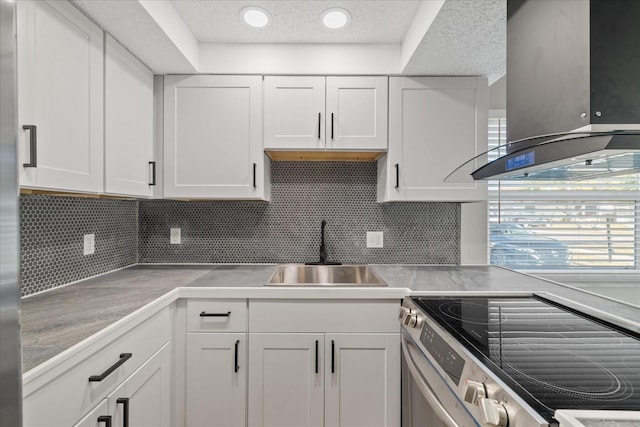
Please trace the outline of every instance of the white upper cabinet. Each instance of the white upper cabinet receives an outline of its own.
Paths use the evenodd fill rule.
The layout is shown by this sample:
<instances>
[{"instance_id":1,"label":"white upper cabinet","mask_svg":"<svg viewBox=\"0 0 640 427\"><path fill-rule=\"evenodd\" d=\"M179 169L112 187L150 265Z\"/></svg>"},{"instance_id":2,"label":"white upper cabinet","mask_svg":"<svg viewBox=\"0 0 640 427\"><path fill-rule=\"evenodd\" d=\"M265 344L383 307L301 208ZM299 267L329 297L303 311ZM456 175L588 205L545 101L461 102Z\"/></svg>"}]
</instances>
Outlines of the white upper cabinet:
<instances>
[{"instance_id":1,"label":"white upper cabinet","mask_svg":"<svg viewBox=\"0 0 640 427\"><path fill-rule=\"evenodd\" d=\"M328 122L327 127L326 148L334 150L353 150L366 149L387 150L387 131L388 77L327 77L326 114Z\"/></svg>"},{"instance_id":2,"label":"white upper cabinet","mask_svg":"<svg viewBox=\"0 0 640 427\"><path fill-rule=\"evenodd\" d=\"M18 52L19 142L20 184L25 187L88 192L103 192L103 32L86 17L67 2L53 1L18 1Z\"/></svg>"},{"instance_id":3,"label":"white upper cabinet","mask_svg":"<svg viewBox=\"0 0 640 427\"><path fill-rule=\"evenodd\" d=\"M265 149L285 150L385 150L387 146L387 77L350 77L268 76L264 78L265 108L264 141Z\"/></svg>"},{"instance_id":4,"label":"white upper cabinet","mask_svg":"<svg viewBox=\"0 0 640 427\"><path fill-rule=\"evenodd\" d=\"M106 35L105 56L105 193L152 197L156 166L153 157L153 73L109 35Z\"/></svg>"},{"instance_id":5,"label":"white upper cabinet","mask_svg":"<svg viewBox=\"0 0 640 427\"><path fill-rule=\"evenodd\" d=\"M466 77L390 77L389 82L389 149L387 155L378 161L378 201L475 201L486 200L486 182L444 182L445 178L459 166L468 160L486 151L487 147L488 105L488 86L486 78Z\"/></svg>"},{"instance_id":6,"label":"white upper cabinet","mask_svg":"<svg viewBox=\"0 0 640 427\"><path fill-rule=\"evenodd\" d=\"M285 77L275 76L265 76L264 81L265 107L264 140L264 149L324 149L325 121L325 78L314 76L289 76Z\"/></svg>"},{"instance_id":7,"label":"white upper cabinet","mask_svg":"<svg viewBox=\"0 0 640 427\"><path fill-rule=\"evenodd\" d=\"M260 76L228 76L200 75L190 76L174 75L165 77L164 154L164 196L182 198L237 199L269 199L269 163L265 161L262 146L262 80Z\"/></svg>"}]
</instances>

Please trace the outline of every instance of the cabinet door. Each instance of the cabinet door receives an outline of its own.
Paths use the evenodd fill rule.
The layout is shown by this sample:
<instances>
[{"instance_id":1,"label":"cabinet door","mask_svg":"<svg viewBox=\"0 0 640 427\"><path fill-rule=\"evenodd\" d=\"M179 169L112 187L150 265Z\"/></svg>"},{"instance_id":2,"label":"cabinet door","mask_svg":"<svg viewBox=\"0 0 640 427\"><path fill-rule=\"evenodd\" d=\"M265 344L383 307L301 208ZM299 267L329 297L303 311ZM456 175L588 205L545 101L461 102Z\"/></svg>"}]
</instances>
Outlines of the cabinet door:
<instances>
[{"instance_id":1,"label":"cabinet door","mask_svg":"<svg viewBox=\"0 0 640 427\"><path fill-rule=\"evenodd\" d=\"M323 367L324 341L323 334L250 334L249 355L249 426L272 427L288 427L323 426L324 398L323 391L324 374Z\"/></svg>"},{"instance_id":2,"label":"cabinet door","mask_svg":"<svg viewBox=\"0 0 640 427\"><path fill-rule=\"evenodd\" d=\"M391 427L400 425L400 390L401 386L400 367L400 334L326 334L325 339L325 423L330 426L369 427L380 426Z\"/></svg>"},{"instance_id":3,"label":"cabinet door","mask_svg":"<svg viewBox=\"0 0 640 427\"><path fill-rule=\"evenodd\" d=\"M264 81L265 104L264 149L325 149L325 77L311 76L265 76Z\"/></svg>"},{"instance_id":4,"label":"cabinet door","mask_svg":"<svg viewBox=\"0 0 640 427\"><path fill-rule=\"evenodd\" d=\"M387 142L388 77L327 77L326 99L327 103L326 115L327 115L326 145L327 149L344 150L355 150L366 149L387 150Z\"/></svg>"},{"instance_id":5,"label":"cabinet door","mask_svg":"<svg viewBox=\"0 0 640 427\"><path fill-rule=\"evenodd\" d=\"M108 427L114 425L108 423L112 422L111 417L108 413L108 401L109 400L105 399L93 409L84 417L77 423L72 427Z\"/></svg>"},{"instance_id":6,"label":"cabinet door","mask_svg":"<svg viewBox=\"0 0 640 427\"><path fill-rule=\"evenodd\" d=\"M242 427L246 425L246 388L247 374L246 351L246 334L240 333L229 334L225 333L214 334L208 333L189 333L187 337L186 376L187 383L186 392L186 425L194 427L206 426L213 427Z\"/></svg>"},{"instance_id":7,"label":"cabinet door","mask_svg":"<svg viewBox=\"0 0 640 427\"><path fill-rule=\"evenodd\" d=\"M113 419L113 426L129 425L139 427L170 427L170 386L171 354L170 343L167 343L136 371L129 377L113 392L108 396L109 406L109 411Z\"/></svg>"},{"instance_id":8,"label":"cabinet door","mask_svg":"<svg viewBox=\"0 0 640 427\"><path fill-rule=\"evenodd\" d=\"M103 185L103 32L85 16L67 2L53 1L26 1L18 3L18 50L19 142L20 182L22 186L77 191L102 192ZM35 146L37 154L30 150L30 140L37 135ZM36 126L36 130L25 130L23 126ZM38 166L24 167L23 163L32 163Z\"/></svg>"},{"instance_id":9,"label":"cabinet door","mask_svg":"<svg viewBox=\"0 0 640 427\"><path fill-rule=\"evenodd\" d=\"M222 76L198 75L194 76L165 76L164 197L236 199L259 199L265 197L264 158L262 147L262 82L260 76Z\"/></svg>"},{"instance_id":10,"label":"cabinet door","mask_svg":"<svg viewBox=\"0 0 640 427\"><path fill-rule=\"evenodd\" d=\"M111 37L107 34L105 57L105 192L110 193L139 196L152 196L152 191L149 162L153 160L153 73Z\"/></svg>"},{"instance_id":11,"label":"cabinet door","mask_svg":"<svg viewBox=\"0 0 640 427\"><path fill-rule=\"evenodd\" d=\"M389 149L386 157L379 161L378 201L473 201L486 200L486 184L471 180L463 183L442 182L451 172L468 160L486 151L487 143L487 80L483 78L460 78L427 77L417 78L392 77L389 81Z\"/></svg>"}]
</instances>

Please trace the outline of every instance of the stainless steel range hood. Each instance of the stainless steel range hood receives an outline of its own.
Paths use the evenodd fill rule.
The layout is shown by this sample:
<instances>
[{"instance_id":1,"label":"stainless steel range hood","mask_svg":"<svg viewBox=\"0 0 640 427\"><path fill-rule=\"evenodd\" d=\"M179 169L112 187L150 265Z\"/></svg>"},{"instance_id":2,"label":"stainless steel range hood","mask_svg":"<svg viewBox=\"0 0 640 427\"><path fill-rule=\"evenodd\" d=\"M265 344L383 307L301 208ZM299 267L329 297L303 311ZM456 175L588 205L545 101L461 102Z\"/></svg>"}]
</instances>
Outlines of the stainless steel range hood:
<instances>
[{"instance_id":1,"label":"stainless steel range hood","mask_svg":"<svg viewBox=\"0 0 640 427\"><path fill-rule=\"evenodd\" d=\"M640 172L640 24L640 0L508 0L507 45L507 134L508 144L498 149L502 156L487 164L487 159L496 158L489 152L472 159L449 176L446 181L461 181L495 179L524 180L573 180Z\"/></svg>"}]
</instances>

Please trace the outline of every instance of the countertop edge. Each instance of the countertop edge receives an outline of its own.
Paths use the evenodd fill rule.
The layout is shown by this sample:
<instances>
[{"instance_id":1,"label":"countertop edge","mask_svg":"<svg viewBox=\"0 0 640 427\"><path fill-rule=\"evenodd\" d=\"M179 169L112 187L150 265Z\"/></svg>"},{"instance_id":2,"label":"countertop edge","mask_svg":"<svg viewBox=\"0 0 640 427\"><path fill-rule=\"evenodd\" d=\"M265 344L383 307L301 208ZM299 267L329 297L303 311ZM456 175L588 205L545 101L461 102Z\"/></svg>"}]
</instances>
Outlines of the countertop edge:
<instances>
[{"instance_id":1,"label":"countertop edge","mask_svg":"<svg viewBox=\"0 0 640 427\"><path fill-rule=\"evenodd\" d=\"M102 329L42 363L23 373L23 396L27 396L33 391L64 372L66 368L64 365L77 363L84 358L82 354L93 347L100 348L105 341L116 339L178 300L186 298L195 299L220 298L243 299L317 299L321 300L342 299L362 299L365 292L367 300L378 299L401 299L410 294L410 290L406 288L369 288L365 287L342 289L290 287L284 288L271 288L260 286L254 287L203 287L199 288L177 287Z\"/></svg>"}]
</instances>

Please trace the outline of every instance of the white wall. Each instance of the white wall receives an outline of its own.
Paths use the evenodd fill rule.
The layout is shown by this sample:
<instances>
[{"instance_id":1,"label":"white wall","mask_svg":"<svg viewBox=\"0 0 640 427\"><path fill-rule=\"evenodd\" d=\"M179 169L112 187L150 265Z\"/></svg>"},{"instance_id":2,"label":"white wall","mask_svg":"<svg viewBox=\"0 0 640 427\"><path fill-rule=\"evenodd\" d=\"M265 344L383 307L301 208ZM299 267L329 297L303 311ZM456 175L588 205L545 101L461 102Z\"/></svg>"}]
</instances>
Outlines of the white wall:
<instances>
[{"instance_id":1,"label":"white wall","mask_svg":"<svg viewBox=\"0 0 640 427\"><path fill-rule=\"evenodd\" d=\"M200 44L199 73L241 74L314 74L318 75L345 74L360 74L364 75L381 74L399 74L401 47L395 44L381 45L356 45L316 44L312 45L290 44L269 45L259 44Z\"/></svg>"}]
</instances>

